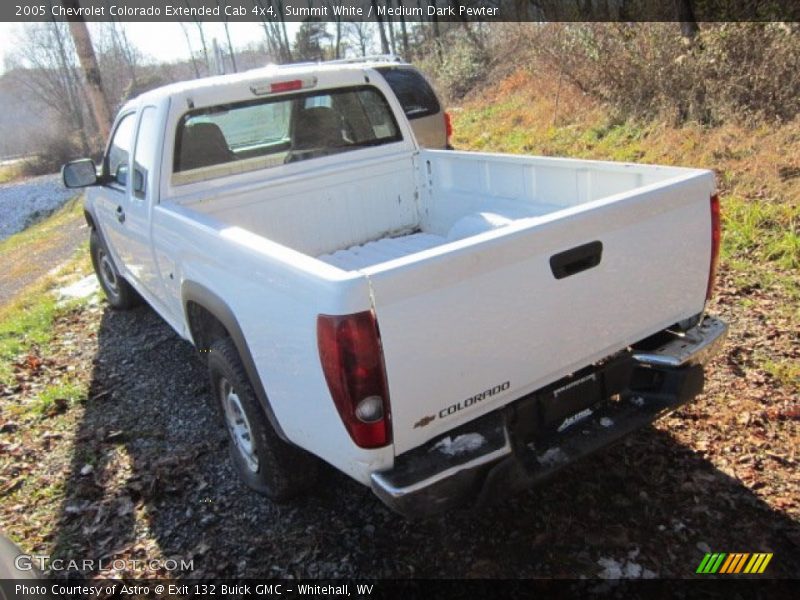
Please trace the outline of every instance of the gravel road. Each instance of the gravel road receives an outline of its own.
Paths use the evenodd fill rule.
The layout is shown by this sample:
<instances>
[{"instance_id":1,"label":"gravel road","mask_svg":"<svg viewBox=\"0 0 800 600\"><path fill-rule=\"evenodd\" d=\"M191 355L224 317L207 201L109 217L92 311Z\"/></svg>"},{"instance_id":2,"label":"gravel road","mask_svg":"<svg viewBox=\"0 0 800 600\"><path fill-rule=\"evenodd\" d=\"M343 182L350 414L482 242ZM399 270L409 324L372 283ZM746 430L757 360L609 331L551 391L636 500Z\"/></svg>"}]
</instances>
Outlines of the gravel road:
<instances>
[{"instance_id":1,"label":"gravel road","mask_svg":"<svg viewBox=\"0 0 800 600\"><path fill-rule=\"evenodd\" d=\"M20 182L0 184L0 241L24 229L31 224L50 214L68 200L76 195L75 190L71 190L64 187L59 174L53 174L28 179Z\"/></svg>"},{"instance_id":2,"label":"gravel road","mask_svg":"<svg viewBox=\"0 0 800 600\"><path fill-rule=\"evenodd\" d=\"M778 489L769 477L790 481L792 467L775 464L750 485L723 471L739 432L723 429L714 418L716 402L709 396L609 451L568 469L550 484L490 506L457 511L435 519L408 521L390 512L367 489L330 469L323 469L315 493L293 504L277 505L257 495L241 483L230 466L226 437L209 396L206 369L201 358L146 306L127 312L110 311L104 302L69 314L58 324L57 340L47 358L49 372L66 369L90 385L87 403L65 413L76 417L63 439L51 437L47 419L19 429L6 441L28 447L30 473L66 473L66 487L55 519L38 517L10 506L0 514L3 524L19 537L45 535L45 541L25 550L49 553L58 558L181 558L194 561L190 577L537 577L688 577L707 551L775 551L772 575L797 574L798 527L793 518L758 495ZM710 431L719 437L705 453L697 450L691 436ZM731 376L723 358L721 367L712 370L713 381ZM774 452L781 452L781 437L776 429ZM793 423L780 421L787 436ZM710 393L722 393L717 382Z\"/></svg>"}]
</instances>

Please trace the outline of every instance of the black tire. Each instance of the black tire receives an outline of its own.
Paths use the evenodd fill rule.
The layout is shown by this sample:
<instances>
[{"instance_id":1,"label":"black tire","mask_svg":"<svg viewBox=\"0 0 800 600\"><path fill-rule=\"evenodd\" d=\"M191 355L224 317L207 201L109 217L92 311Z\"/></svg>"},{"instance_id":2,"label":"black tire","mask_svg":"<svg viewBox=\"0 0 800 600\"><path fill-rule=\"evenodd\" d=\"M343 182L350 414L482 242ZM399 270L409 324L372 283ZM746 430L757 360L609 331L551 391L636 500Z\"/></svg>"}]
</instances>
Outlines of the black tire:
<instances>
[{"instance_id":1,"label":"black tire","mask_svg":"<svg viewBox=\"0 0 800 600\"><path fill-rule=\"evenodd\" d=\"M231 459L237 471L247 485L256 491L278 502L286 501L308 490L316 479L317 462L315 458L303 450L280 439L275 432L259 403L232 340L225 338L214 342L209 350L208 361L212 390L228 433ZM238 420L242 415L246 418L243 424ZM232 392L236 399L229 397Z\"/></svg>"},{"instance_id":2,"label":"black tire","mask_svg":"<svg viewBox=\"0 0 800 600\"><path fill-rule=\"evenodd\" d=\"M104 243L96 231L92 229L90 236L90 251L92 263L97 277L111 307L118 310L127 310L141 304L141 298L133 288L119 273Z\"/></svg>"}]
</instances>

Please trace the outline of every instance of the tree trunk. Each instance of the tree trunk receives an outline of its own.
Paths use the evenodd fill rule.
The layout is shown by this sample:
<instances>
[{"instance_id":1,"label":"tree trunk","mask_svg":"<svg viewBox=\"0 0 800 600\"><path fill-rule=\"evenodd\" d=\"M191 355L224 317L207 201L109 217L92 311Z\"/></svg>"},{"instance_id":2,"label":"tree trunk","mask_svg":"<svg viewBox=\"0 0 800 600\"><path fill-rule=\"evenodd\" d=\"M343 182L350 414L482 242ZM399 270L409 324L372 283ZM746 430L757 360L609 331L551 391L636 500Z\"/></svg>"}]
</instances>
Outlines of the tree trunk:
<instances>
[{"instance_id":1,"label":"tree trunk","mask_svg":"<svg viewBox=\"0 0 800 600\"><path fill-rule=\"evenodd\" d=\"M206 73L210 73L211 67L209 59L208 48L204 32L203 26L203 22L198 18L193 18L196 26L197 26L201 42L204 60L206 67ZM187 8L190 8L190 4L188 0L184 0Z\"/></svg>"},{"instance_id":2,"label":"tree trunk","mask_svg":"<svg viewBox=\"0 0 800 600\"><path fill-rule=\"evenodd\" d=\"M180 25L183 31L189 51L191 61L196 78L200 78L200 73L196 58L195 58L191 43L190 38L188 31L184 22L180 22Z\"/></svg>"},{"instance_id":3,"label":"tree trunk","mask_svg":"<svg viewBox=\"0 0 800 600\"><path fill-rule=\"evenodd\" d=\"M407 27L405 19L403 15L401 14L400 18L402 37L403 52L404 54L403 58L408 61L410 60L409 43ZM399 6L401 2L403 0L397 0Z\"/></svg>"},{"instance_id":4,"label":"tree trunk","mask_svg":"<svg viewBox=\"0 0 800 600\"><path fill-rule=\"evenodd\" d=\"M383 18L378 14L378 9L376 0L371 0L372 7L376 17L380 36L382 53L385 54L389 54L390 50L384 26Z\"/></svg>"},{"instance_id":5,"label":"tree trunk","mask_svg":"<svg viewBox=\"0 0 800 600\"><path fill-rule=\"evenodd\" d=\"M223 25L225 30L226 36L233 72L236 73L238 72L236 61L234 48L232 42L230 35L229 29L229 25L227 17L223 16ZM227 2L223 0L224 1L217 0L217 4L220 8L221 13L224 15L224 11L226 6L227 6Z\"/></svg>"},{"instance_id":6,"label":"tree trunk","mask_svg":"<svg viewBox=\"0 0 800 600\"><path fill-rule=\"evenodd\" d=\"M291 44L289 40L284 17L284 5L283 0L276 0L278 9L277 10L278 18L280 21L286 56L285 58L286 62L291 62L293 59L291 48Z\"/></svg>"},{"instance_id":7,"label":"tree trunk","mask_svg":"<svg viewBox=\"0 0 800 600\"><path fill-rule=\"evenodd\" d=\"M387 18L387 22L386 23L389 34L390 42L390 48L393 55L397 55L394 28L394 24L391 18Z\"/></svg>"},{"instance_id":8,"label":"tree trunk","mask_svg":"<svg viewBox=\"0 0 800 600\"><path fill-rule=\"evenodd\" d=\"M697 23L693 8L693 0L674 0L675 4L676 16L680 24L681 34L688 41L692 41L699 31L699 27Z\"/></svg>"},{"instance_id":9,"label":"tree trunk","mask_svg":"<svg viewBox=\"0 0 800 600\"><path fill-rule=\"evenodd\" d=\"M87 26L81 16L69 19L69 25L70 31L82 69L85 81L86 92L97 127L98 133L104 140L108 138L111 124L111 117L107 99L103 87L99 69ZM61 0L65 8L79 9L79 0Z\"/></svg>"}]
</instances>

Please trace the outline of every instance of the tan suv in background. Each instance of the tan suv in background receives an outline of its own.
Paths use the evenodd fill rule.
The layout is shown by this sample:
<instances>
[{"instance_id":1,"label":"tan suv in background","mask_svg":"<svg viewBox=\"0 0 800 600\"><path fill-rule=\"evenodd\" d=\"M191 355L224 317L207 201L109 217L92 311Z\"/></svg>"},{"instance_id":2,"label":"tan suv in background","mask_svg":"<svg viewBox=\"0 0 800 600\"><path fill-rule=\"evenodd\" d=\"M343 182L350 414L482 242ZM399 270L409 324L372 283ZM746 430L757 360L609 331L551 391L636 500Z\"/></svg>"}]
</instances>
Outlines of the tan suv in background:
<instances>
[{"instance_id":1,"label":"tan suv in background","mask_svg":"<svg viewBox=\"0 0 800 600\"><path fill-rule=\"evenodd\" d=\"M384 78L397 97L409 121L419 145L426 148L437 149L452 149L451 143L452 127L450 115L443 108L432 86L417 68L394 55L375 55L371 56L324 61L324 64L362 64L378 71ZM290 68L299 64L320 64L318 63L296 63L283 66Z\"/></svg>"},{"instance_id":2,"label":"tan suv in background","mask_svg":"<svg viewBox=\"0 0 800 600\"><path fill-rule=\"evenodd\" d=\"M398 98L411 125L420 146L431 148L451 148L450 141L452 130L450 115L444 111L433 88L418 69L411 65L395 59L391 64L380 63L370 65L381 73ZM391 60L388 56L387 61Z\"/></svg>"}]
</instances>

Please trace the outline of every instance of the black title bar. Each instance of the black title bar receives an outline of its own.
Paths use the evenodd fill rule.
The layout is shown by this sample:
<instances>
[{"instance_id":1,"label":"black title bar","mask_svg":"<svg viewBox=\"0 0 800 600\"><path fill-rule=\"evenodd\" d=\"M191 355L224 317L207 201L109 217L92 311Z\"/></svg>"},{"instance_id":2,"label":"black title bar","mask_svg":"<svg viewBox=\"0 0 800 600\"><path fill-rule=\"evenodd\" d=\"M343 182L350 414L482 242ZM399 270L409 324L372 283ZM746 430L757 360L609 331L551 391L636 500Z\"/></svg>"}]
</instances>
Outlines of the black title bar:
<instances>
[{"instance_id":1,"label":"black title bar","mask_svg":"<svg viewBox=\"0 0 800 600\"><path fill-rule=\"evenodd\" d=\"M285 21L370 21L385 20L415 22L439 21L462 22L515 21L647 21L676 22L692 20L700 22L739 21L800 21L800 1L796 0L166 0L4 0L0 5L0 20L13 22L50 21L64 21L79 18L89 21L179 22L192 20L242 22Z\"/></svg>"}]
</instances>

